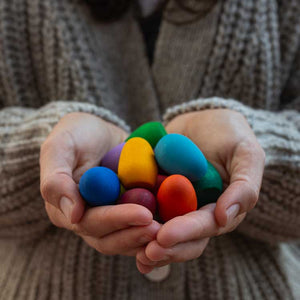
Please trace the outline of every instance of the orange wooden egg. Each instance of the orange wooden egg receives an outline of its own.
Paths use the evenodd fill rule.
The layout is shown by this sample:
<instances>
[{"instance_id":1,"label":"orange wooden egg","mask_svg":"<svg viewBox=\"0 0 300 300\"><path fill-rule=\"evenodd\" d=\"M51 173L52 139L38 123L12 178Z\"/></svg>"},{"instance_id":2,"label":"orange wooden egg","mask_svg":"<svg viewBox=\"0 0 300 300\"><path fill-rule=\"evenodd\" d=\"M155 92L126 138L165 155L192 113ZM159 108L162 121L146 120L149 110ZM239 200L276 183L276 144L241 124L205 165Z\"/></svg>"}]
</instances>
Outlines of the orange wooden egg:
<instances>
[{"instance_id":1,"label":"orange wooden egg","mask_svg":"<svg viewBox=\"0 0 300 300\"><path fill-rule=\"evenodd\" d=\"M155 185L158 172L157 164L154 156L154 152L151 146L145 139L139 137L135 137L128 140L125 144L122 150L119 161L118 170L118 176L122 183L125 188L128 189L138 187L149 189L153 189Z\"/></svg>"},{"instance_id":2,"label":"orange wooden egg","mask_svg":"<svg viewBox=\"0 0 300 300\"><path fill-rule=\"evenodd\" d=\"M197 210L197 200L196 193L192 184L187 178L182 175L171 175L164 180L160 186L158 191L157 196L159 215L162 221L167 221L177 216L183 215L189 212Z\"/></svg>"}]
</instances>

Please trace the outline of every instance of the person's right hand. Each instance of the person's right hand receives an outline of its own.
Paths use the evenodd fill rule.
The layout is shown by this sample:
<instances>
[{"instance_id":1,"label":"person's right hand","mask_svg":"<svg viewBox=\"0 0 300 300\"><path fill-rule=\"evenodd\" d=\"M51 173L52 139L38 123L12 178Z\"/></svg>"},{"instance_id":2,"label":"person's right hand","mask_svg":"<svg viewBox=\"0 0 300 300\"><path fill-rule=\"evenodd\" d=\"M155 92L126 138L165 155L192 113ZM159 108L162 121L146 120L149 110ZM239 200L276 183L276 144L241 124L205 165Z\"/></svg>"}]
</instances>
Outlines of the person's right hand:
<instances>
[{"instance_id":1,"label":"person's right hand","mask_svg":"<svg viewBox=\"0 0 300 300\"><path fill-rule=\"evenodd\" d=\"M82 113L70 113L60 120L42 146L40 156L41 180L41 193L44 199L47 213L52 223L58 227L65 228L73 231L84 239L91 247L104 254L118 254L134 256L140 248L155 238L160 226L153 218L151 212L143 206L132 204L113 205L85 209L85 204L79 193L78 182L83 173L90 168L98 165L107 151L123 141L127 136L126 132L116 126L90 114Z\"/></svg>"}]
</instances>

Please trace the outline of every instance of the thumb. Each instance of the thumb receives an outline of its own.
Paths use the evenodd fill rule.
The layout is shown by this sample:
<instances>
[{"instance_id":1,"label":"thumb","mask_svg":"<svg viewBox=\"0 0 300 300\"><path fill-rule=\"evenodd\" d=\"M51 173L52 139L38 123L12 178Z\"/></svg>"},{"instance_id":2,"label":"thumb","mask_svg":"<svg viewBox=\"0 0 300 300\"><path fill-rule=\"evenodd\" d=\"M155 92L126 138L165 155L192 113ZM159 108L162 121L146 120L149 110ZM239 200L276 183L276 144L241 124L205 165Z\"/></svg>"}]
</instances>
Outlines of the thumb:
<instances>
[{"instance_id":1,"label":"thumb","mask_svg":"<svg viewBox=\"0 0 300 300\"><path fill-rule=\"evenodd\" d=\"M248 212L253 208L258 200L260 188L262 180L264 168L265 156L264 152L258 143L255 140L251 141L242 141L235 149L233 153L229 171L230 177L230 184L217 201L215 212L215 216L217 221L220 226L224 226L233 221L235 217L243 213Z\"/></svg>"},{"instance_id":2,"label":"thumb","mask_svg":"<svg viewBox=\"0 0 300 300\"><path fill-rule=\"evenodd\" d=\"M43 199L60 210L71 223L78 223L83 215L85 203L80 195L78 187L72 176L72 170L76 159L74 145L69 133L60 133L56 135L49 137L44 143L41 148L40 159L40 188Z\"/></svg>"}]
</instances>

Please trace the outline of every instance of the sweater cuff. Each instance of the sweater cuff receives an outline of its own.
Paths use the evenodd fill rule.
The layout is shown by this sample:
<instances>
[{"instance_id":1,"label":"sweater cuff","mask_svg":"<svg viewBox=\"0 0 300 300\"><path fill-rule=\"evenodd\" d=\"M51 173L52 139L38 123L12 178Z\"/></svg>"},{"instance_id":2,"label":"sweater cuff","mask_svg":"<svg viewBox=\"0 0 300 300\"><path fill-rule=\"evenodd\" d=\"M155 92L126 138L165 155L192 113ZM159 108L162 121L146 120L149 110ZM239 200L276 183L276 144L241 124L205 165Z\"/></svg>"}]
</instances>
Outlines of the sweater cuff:
<instances>
[{"instance_id":1,"label":"sweater cuff","mask_svg":"<svg viewBox=\"0 0 300 300\"><path fill-rule=\"evenodd\" d=\"M163 117L164 124L167 124L173 119L181 114L197 111L205 110L210 109L230 109L239 112L245 116L247 120L251 127L253 123L253 116L252 109L246 106L235 100L229 99L225 99L217 97L210 98L201 98L189 101L172 107L167 109Z\"/></svg>"},{"instance_id":2,"label":"sweater cuff","mask_svg":"<svg viewBox=\"0 0 300 300\"><path fill-rule=\"evenodd\" d=\"M26 240L34 239L44 233L51 224L44 208L44 203L41 198L39 186L39 167L40 147L61 117L69 113L76 112L90 113L129 131L129 126L115 115L106 109L90 104L77 102L57 101L48 104L38 109L31 109L19 107L8 107L0 110L0 179L1 183L0 194L0 238L10 238Z\"/></svg>"},{"instance_id":3,"label":"sweater cuff","mask_svg":"<svg viewBox=\"0 0 300 300\"><path fill-rule=\"evenodd\" d=\"M106 109L92 104L80 102L58 101L54 101L56 102L52 102L41 108L40 113L41 115L45 114L46 115L55 115L58 120L64 116L69 113L76 112L80 112L89 113L98 116L104 120L112 123L128 132L130 131L130 127L121 119L116 115L110 111Z\"/></svg>"}]
</instances>

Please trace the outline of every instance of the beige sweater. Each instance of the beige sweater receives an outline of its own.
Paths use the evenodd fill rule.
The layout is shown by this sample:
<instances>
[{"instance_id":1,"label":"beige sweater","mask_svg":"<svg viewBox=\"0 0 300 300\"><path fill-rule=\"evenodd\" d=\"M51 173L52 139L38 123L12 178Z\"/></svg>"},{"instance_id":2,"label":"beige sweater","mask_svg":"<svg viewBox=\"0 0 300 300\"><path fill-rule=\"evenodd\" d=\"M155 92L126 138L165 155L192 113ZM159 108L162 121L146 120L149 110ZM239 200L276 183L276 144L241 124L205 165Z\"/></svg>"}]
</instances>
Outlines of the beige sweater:
<instances>
[{"instance_id":1,"label":"beige sweater","mask_svg":"<svg viewBox=\"0 0 300 300\"><path fill-rule=\"evenodd\" d=\"M119 21L105 25L95 22L83 2L78 0L1 0L0 8L0 299L144 299L300 299L300 189L299 184L300 162L300 7L299 0L280 1L272 0L235 0L217 1L210 13L191 23L179 26L174 24L176 20L191 19L194 15L170 2L161 25L152 66L148 66L142 34L131 10ZM134 258L118 256L105 256L92 249L73 233L53 226L47 217L39 189L39 148L53 127L62 116L70 112L81 111L97 115L128 130L146 121L164 119L166 123L175 116L188 111L207 109L213 107L227 107L241 112L246 116L266 154L266 166L259 203L235 232L212 239L201 258L184 263L172 264L170 275L162 282L151 282L137 271ZM204 2L188 1L193 3L200 10Z\"/></svg>"}]
</instances>

